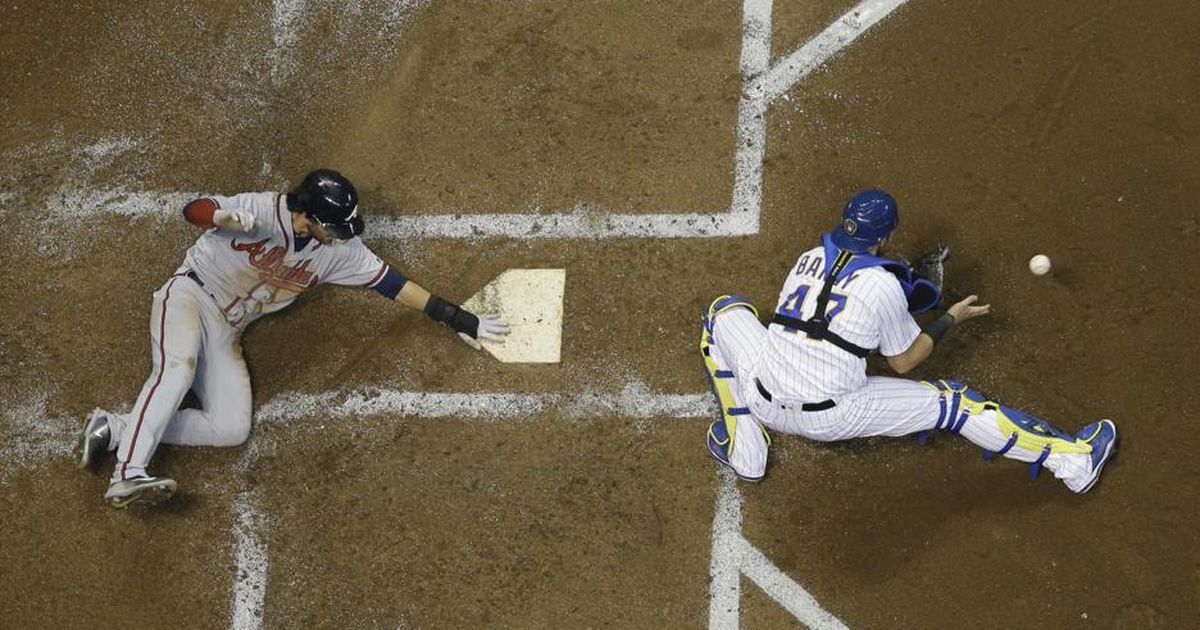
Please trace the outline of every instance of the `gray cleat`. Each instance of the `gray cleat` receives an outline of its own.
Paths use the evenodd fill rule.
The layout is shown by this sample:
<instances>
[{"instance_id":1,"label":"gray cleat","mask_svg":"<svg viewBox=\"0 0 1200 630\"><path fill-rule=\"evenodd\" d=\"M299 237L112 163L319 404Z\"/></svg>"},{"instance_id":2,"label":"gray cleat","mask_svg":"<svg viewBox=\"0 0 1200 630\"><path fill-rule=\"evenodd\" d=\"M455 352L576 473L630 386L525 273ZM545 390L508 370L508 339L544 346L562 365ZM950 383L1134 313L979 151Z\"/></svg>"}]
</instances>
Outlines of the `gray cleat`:
<instances>
[{"instance_id":1,"label":"gray cleat","mask_svg":"<svg viewBox=\"0 0 1200 630\"><path fill-rule=\"evenodd\" d=\"M114 482L109 487L105 495L106 502L113 508L122 509L135 502L141 502L154 503L167 500L176 492L177 485L174 480L167 478L145 477L136 477L130 479Z\"/></svg>"},{"instance_id":2,"label":"gray cleat","mask_svg":"<svg viewBox=\"0 0 1200 630\"><path fill-rule=\"evenodd\" d=\"M82 469L95 469L99 464L101 459L108 450L111 438L111 429L109 425L109 413L99 408L93 410L90 417L85 423L80 435L79 442L80 457L77 466Z\"/></svg>"}]
</instances>

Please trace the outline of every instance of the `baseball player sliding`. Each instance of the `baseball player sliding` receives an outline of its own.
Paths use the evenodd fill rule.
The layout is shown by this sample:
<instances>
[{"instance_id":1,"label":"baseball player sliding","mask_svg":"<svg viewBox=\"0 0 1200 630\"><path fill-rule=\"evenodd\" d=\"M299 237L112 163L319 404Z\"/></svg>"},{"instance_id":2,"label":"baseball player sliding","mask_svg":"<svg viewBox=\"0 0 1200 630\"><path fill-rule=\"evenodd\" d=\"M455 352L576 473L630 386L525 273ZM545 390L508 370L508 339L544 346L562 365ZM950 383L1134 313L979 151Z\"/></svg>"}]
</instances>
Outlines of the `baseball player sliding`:
<instances>
[{"instance_id":1,"label":"baseball player sliding","mask_svg":"<svg viewBox=\"0 0 1200 630\"><path fill-rule=\"evenodd\" d=\"M187 252L183 263L153 295L150 324L153 369L130 413L120 415L96 408L86 422L80 438L80 467L95 468L106 452L115 450L117 460L105 498L109 505L120 509L138 501L153 502L169 498L177 488L175 480L147 475L147 467L159 442L184 445L235 446L247 440L251 425L251 387L240 345L241 332L255 319L288 306L304 291L322 283L373 288L383 296L426 313L431 319L454 330L467 343L479 350L479 338L502 342L509 326L496 315L478 316L425 290L378 257L359 239L364 229L354 185L337 171L322 169L311 172L289 193L262 192L194 199L182 209L185 220L207 230ZM178 409L189 388L195 392L202 409Z\"/></svg>"},{"instance_id":2,"label":"baseball player sliding","mask_svg":"<svg viewBox=\"0 0 1200 630\"><path fill-rule=\"evenodd\" d=\"M997 454L1029 463L1032 476L1045 466L1077 494L1091 490L1114 451L1117 437L1116 425L1105 418L1071 435L1040 418L994 401L963 383L955 380L917 381L866 374L866 356L877 349L896 373L904 374L925 360L952 327L989 312L973 295L953 305L938 320L922 329L911 315L934 307L940 300L940 255L933 259L937 283L917 274L908 265L879 256L899 221L897 204L886 191L870 190L855 195L844 208L841 224L822 236L822 244L803 253L788 275L769 324L764 328L753 305L743 297L723 296L713 301L703 318L700 348L722 416L709 427L707 445L711 455L749 482L764 478L770 437L763 427L824 442L876 435L897 436L939 430L960 434L985 450L985 458Z\"/></svg>"}]
</instances>

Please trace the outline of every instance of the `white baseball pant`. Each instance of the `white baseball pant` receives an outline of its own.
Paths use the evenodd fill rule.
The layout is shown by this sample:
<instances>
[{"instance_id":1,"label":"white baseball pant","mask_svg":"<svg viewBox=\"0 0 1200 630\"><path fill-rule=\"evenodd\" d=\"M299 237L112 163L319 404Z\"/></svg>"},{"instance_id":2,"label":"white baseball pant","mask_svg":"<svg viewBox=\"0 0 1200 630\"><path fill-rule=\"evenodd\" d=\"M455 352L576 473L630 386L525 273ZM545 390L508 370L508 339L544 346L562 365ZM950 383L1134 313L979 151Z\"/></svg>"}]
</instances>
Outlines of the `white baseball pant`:
<instances>
[{"instance_id":1,"label":"white baseball pant","mask_svg":"<svg viewBox=\"0 0 1200 630\"><path fill-rule=\"evenodd\" d=\"M159 443L206 446L233 446L245 442L250 431L252 402L249 376L241 351L239 330L229 324L213 298L192 277L174 275L154 294L150 320L152 371L130 413L123 415L113 414L110 424L113 434L111 445L117 449L117 462L112 477L113 482L143 475ZM203 409L178 409L189 388L195 392Z\"/></svg>"},{"instance_id":2,"label":"white baseball pant","mask_svg":"<svg viewBox=\"0 0 1200 630\"><path fill-rule=\"evenodd\" d=\"M729 462L740 475L752 478L761 477L765 471L768 445L758 429L759 423L774 431L798 435L819 441L833 441L872 436L901 436L936 429L940 417L939 392L926 384L905 379L877 376L868 377L866 386L837 398L834 407L820 411L803 411L800 406L807 401L786 400L774 395L768 402L755 385L761 355L769 333L752 312L744 308L733 308L717 314L713 326L713 341L718 362L735 374L736 384L732 389L740 405L750 408L751 415L738 416L736 434ZM991 411L969 415L959 432L974 444L993 452L1003 451L1011 435L1002 432ZM1090 455L1075 453L1054 453L1044 459L1043 465L1075 491L1086 484L1091 468ZM1025 462L1036 462L1043 454L1017 446L1003 452L1006 457Z\"/></svg>"}]
</instances>

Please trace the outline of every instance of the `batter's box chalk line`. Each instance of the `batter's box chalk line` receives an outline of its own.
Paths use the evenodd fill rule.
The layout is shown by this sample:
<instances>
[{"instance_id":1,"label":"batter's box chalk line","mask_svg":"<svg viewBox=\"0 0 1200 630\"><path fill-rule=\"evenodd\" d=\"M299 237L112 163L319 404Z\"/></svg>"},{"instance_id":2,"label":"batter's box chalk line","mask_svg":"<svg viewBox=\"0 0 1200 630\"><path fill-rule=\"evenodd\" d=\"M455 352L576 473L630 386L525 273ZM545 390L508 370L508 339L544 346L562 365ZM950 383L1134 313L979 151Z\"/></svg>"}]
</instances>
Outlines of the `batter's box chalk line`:
<instances>
[{"instance_id":1,"label":"batter's box chalk line","mask_svg":"<svg viewBox=\"0 0 1200 630\"><path fill-rule=\"evenodd\" d=\"M548 213L493 213L442 215L420 213L410 216L378 216L372 218L372 238L389 240L421 238L476 239L499 237L521 239L687 238L715 238L758 234L760 225L762 172L766 138L765 117L767 106L907 0L864 0L834 22L830 27L772 66L770 62L772 0L745 0L743 4L743 40L740 68L743 79L736 128L733 193L730 208L717 212L676 211L652 214L630 214L608 211L581 204L567 211ZM122 188L105 190L68 183L54 196L58 201L48 210L65 218L78 217L80 213L110 213L131 216L150 215L175 217L175 208L204 193L135 191ZM296 37L287 27L304 8L300 0L275 2L276 49L290 49Z\"/></svg>"}]
</instances>

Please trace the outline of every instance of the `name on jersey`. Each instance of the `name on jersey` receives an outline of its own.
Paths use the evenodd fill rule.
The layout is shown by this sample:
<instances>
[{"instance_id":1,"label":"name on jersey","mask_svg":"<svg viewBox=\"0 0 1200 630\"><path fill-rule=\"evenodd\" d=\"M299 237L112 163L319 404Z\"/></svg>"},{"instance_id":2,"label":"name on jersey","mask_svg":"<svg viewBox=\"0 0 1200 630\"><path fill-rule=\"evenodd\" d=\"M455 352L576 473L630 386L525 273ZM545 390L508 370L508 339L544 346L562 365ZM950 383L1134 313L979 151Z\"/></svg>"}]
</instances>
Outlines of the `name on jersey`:
<instances>
[{"instance_id":1,"label":"name on jersey","mask_svg":"<svg viewBox=\"0 0 1200 630\"><path fill-rule=\"evenodd\" d=\"M825 266L825 257L816 254L812 255L804 254L796 263L796 276L806 276L819 280L825 280L825 275L822 271ZM854 281L858 276L858 271L842 278L835 286L844 287Z\"/></svg>"},{"instance_id":2,"label":"name on jersey","mask_svg":"<svg viewBox=\"0 0 1200 630\"><path fill-rule=\"evenodd\" d=\"M248 243L239 243L235 240L231 242L231 246L235 251L247 252L250 265L257 269L265 283L301 291L315 284L314 273L308 269L311 261L307 258L292 266L284 264L284 259L287 252L284 246L265 247L270 239L264 239L259 241Z\"/></svg>"}]
</instances>

